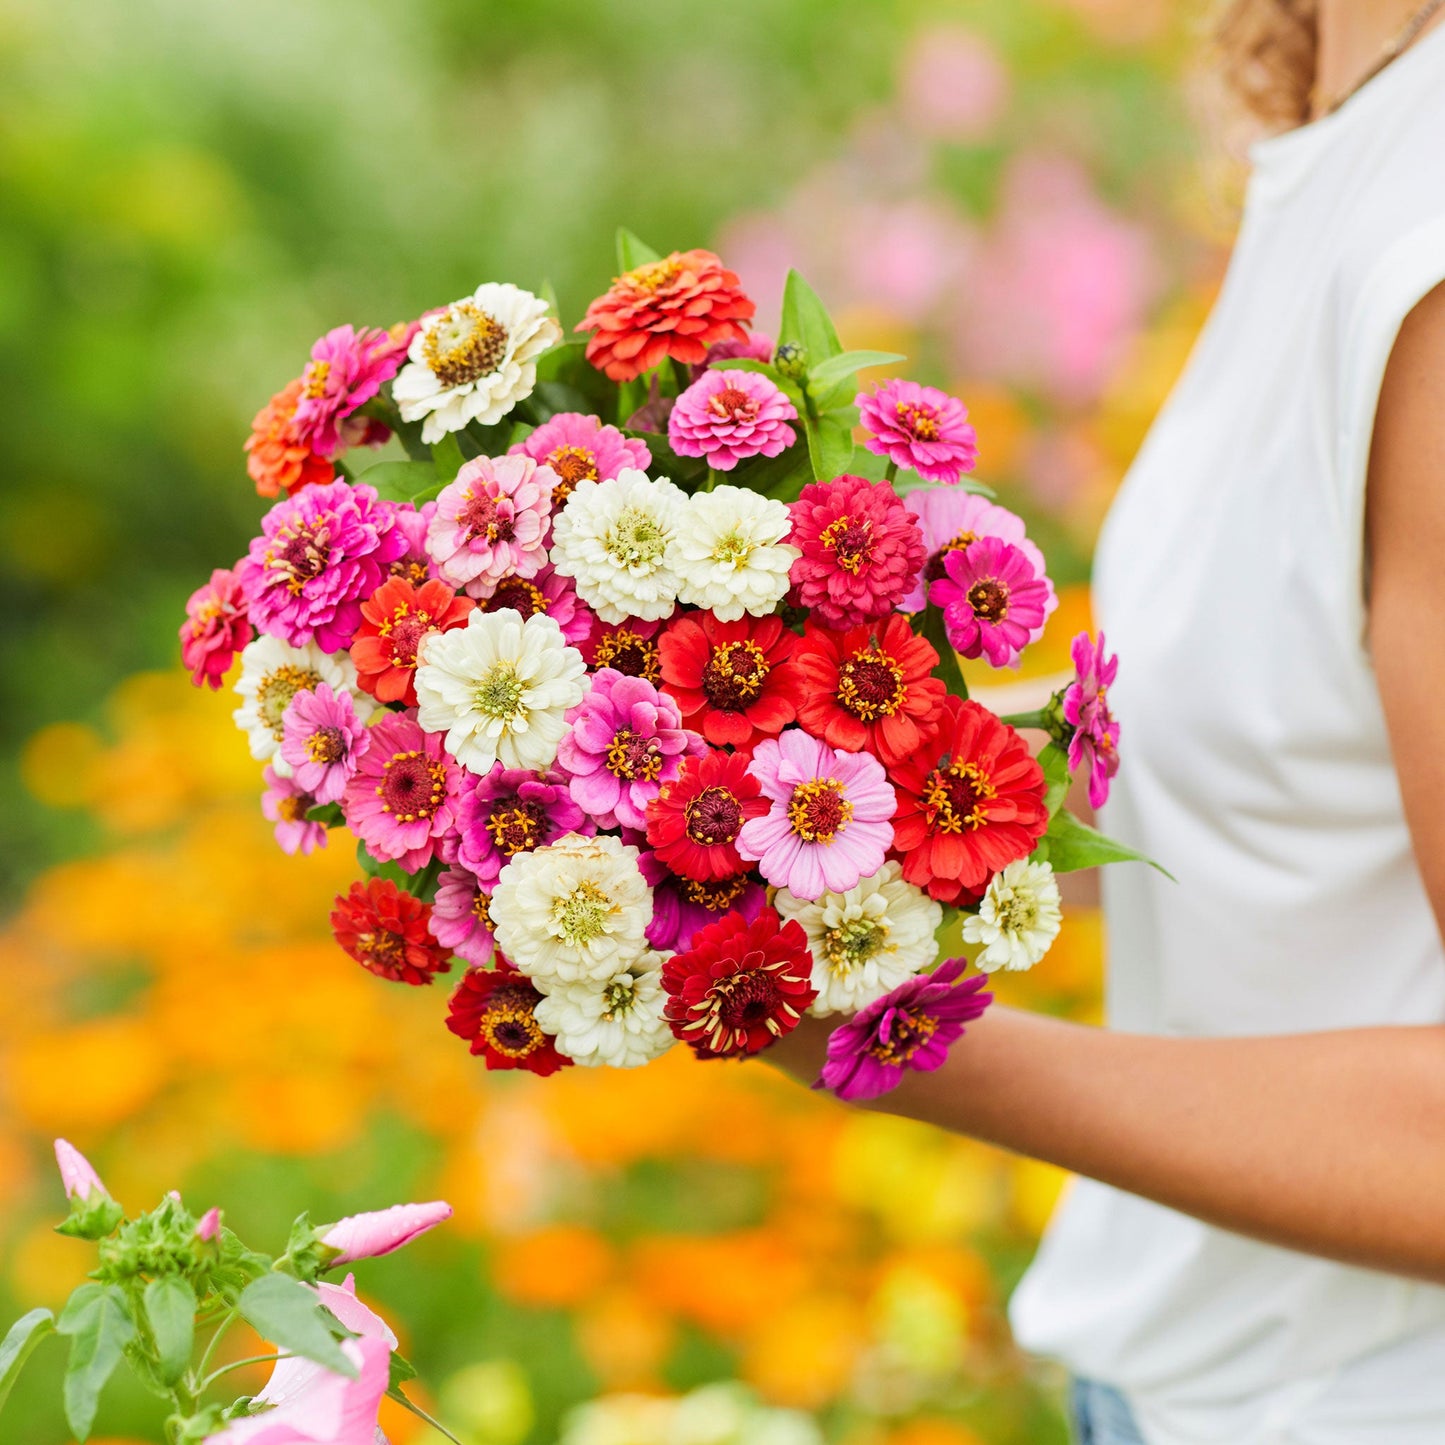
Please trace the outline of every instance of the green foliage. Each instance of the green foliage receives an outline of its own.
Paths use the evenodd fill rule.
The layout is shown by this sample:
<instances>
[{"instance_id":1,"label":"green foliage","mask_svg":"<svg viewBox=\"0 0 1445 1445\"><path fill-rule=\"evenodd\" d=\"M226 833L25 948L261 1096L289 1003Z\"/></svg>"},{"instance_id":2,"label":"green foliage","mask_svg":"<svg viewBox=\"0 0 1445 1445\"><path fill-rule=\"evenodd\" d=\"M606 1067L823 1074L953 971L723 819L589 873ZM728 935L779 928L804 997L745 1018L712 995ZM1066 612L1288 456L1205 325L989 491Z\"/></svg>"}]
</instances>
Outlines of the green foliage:
<instances>
[{"instance_id":1,"label":"green foliage","mask_svg":"<svg viewBox=\"0 0 1445 1445\"><path fill-rule=\"evenodd\" d=\"M859 371L868 368L904 362L907 358L901 354L887 352L862 350L844 352L820 362L812 367L808 374L809 387L815 394L822 394L844 382L853 380Z\"/></svg>"},{"instance_id":2,"label":"green foliage","mask_svg":"<svg viewBox=\"0 0 1445 1445\"><path fill-rule=\"evenodd\" d=\"M943 615L939 607L929 604L924 608L921 635L933 645L940 658L940 664L936 674L944 680L949 692L958 697L967 699L969 694L956 653L948 639Z\"/></svg>"},{"instance_id":3,"label":"green foliage","mask_svg":"<svg viewBox=\"0 0 1445 1445\"><path fill-rule=\"evenodd\" d=\"M430 461L407 460L379 463L359 473L357 481L373 487L382 499L397 502L410 502L436 488L439 479L436 466Z\"/></svg>"},{"instance_id":4,"label":"green foliage","mask_svg":"<svg viewBox=\"0 0 1445 1445\"><path fill-rule=\"evenodd\" d=\"M55 1316L49 1309L37 1308L26 1314L12 1326L0 1343L0 1411L2 1411L15 1381L29 1356L46 1337L55 1332Z\"/></svg>"},{"instance_id":5,"label":"green foliage","mask_svg":"<svg viewBox=\"0 0 1445 1445\"><path fill-rule=\"evenodd\" d=\"M638 238L634 233L624 227L619 227L616 234L616 251L618 268L622 272L629 272L643 265L661 260L660 254Z\"/></svg>"},{"instance_id":6,"label":"green foliage","mask_svg":"<svg viewBox=\"0 0 1445 1445\"><path fill-rule=\"evenodd\" d=\"M55 1324L57 1332L70 1338L71 1344L64 1385L65 1418L79 1441L85 1442L93 1425L101 1391L121 1361L137 1331L124 1290L114 1284L88 1283L76 1288Z\"/></svg>"},{"instance_id":7,"label":"green foliage","mask_svg":"<svg viewBox=\"0 0 1445 1445\"><path fill-rule=\"evenodd\" d=\"M321 1305L315 1294L298 1280L286 1274L266 1274L248 1285L236 1303L240 1315L266 1339L284 1350L311 1360L328 1369L355 1379L359 1371L339 1347L337 1339L350 1337L350 1333Z\"/></svg>"},{"instance_id":8,"label":"green foliage","mask_svg":"<svg viewBox=\"0 0 1445 1445\"><path fill-rule=\"evenodd\" d=\"M194 1345L197 1302L195 1291L185 1278L177 1275L162 1275L151 1279L146 1285L142 1295L145 1320L155 1347L157 1372L162 1384L173 1385L179 1381L189 1365Z\"/></svg>"},{"instance_id":9,"label":"green foliage","mask_svg":"<svg viewBox=\"0 0 1445 1445\"><path fill-rule=\"evenodd\" d=\"M1057 815L1067 796L1071 780L1067 751L1056 743L1050 742L1040 752L1037 759L1043 771L1047 785L1046 802L1050 819Z\"/></svg>"},{"instance_id":10,"label":"green foliage","mask_svg":"<svg viewBox=\"0 0 1445 1445\"><path fill-rule=\"evenodd\" d=\"M315 804L307 810L305 816L308 821L320 823L329 829L345 826L345 819L340 805L336 803Z\"/></svg>"},{"instance_id":11,"label":"green foliage","mask_svg":"<svg viewBox=\"0 0 1445 1445\"><path fill-rule=\"evenodd\" d=\"M1086 825L1066 809L1061 808L1053 816L1049 829L1033 855L1039 861L1048 861L1057 874L1122 862L1144 862L1173 880L1173 876L1157 862Z\"/></svg>"}]
</instances>

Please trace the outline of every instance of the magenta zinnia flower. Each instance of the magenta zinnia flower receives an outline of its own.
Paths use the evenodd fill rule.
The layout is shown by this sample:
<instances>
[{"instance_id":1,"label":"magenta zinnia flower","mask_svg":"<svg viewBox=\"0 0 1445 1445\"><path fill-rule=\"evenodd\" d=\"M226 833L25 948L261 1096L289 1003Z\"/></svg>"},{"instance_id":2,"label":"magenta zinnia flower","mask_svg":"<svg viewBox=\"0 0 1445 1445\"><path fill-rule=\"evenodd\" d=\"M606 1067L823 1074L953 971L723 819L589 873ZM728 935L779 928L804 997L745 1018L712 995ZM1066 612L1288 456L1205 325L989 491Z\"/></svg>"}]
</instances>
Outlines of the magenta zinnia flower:
<instances>
[{"instance_id":1,"label":"magenta zinnia flower","mask_svg":"<svg viewBox=\"0 0 1445 1445\"><path fill-rule=\"evenodd\" d=\"M489 895L482 890L476 877L465 867L458 865L450 868L440 877L428 921L428 929L437 942L468 963L480 966L489 964L494 952L494 935L489 909Z\"/></svg>"},{"instance_id":2,"label":"magenta zinnia flower","mask_svg":"<svg viewBox=\"0 0 1445 1445\"><path fill-rule=\"evenodd\" d=\"M802 899L815 900L826 891L843 893L880 869L893 839L892 819L897 801L881 764L871 754L839 752L796 728L757 744L749 770L772 805L766 815L746 821L737 837L739 856L757 861L762 877L775 887L785 887Z\"/></svg>"},{"instance_id":3,"label":"magenta zinnia flower","mask_svg":"<svg viewBox=\"0 0 1445 1445\"><path fill-rule=\"evenodd\" d=\"M494 887L502 867L517 853L532 850L574 831L591 837L596 831L596 822L587 817L571 797L566 779L554 772L545 774L523 769L507 769L499 762L486 776L467 775L456 819L459 836L458 861L475 875L485 890Z\"/></svg>"},{"instance_id":4,"label":"magenta zinnia flower","mask_svg":"<svg viewBox=\"0 0 1445 1445\"><path fill-rule=\"evenodd\" d=\"M676 777L683 757L706 750L701 738L684 728L676 702L644 678L628 676L607 667L596 672L588 696L567 714L572 731L562 739L557 756L557 765L570 775L569 787L573 800L601 827L645 828L647 803L657 797L663 783Z\"/></svg>"},{"instance_id":5,"label":"magenta zinnia flower","mask_svg":"<svg viewBox=\"0 0 1445 1445\"><path fill-rule=\"evenodd\" d=\"M644 932L650 947L664 953L688 949L699 931L734 912L749 924L759 916L766 901L766 889L750 873L719 880L700 881L675 875L651 850L639 852L638 867L652 890L652 916Z\"/></svg>"},{"instance_id":6,"label":"magenta zinnia flower","mask_svg":"<svg viewBox=\"0 0 1445 1445\"><path fill-rule=\"evenodd\" d=\"M992 536L1018 547L1029 559L1040 576L1047 574L1044 555L1027 537L1024 521L1012 512L980 495L954 488L932 487L914 489L904 496L904 506L915 515L923 537L926 558L922 574L901 604L902 611L919 612L926 606L928 586L944 574L947 553L967 547L982 537Z\"/></svg>"},{"instance_id":7,"label":"magenta zinnia flower","mask_svg":"<svg viewBox=\"0 0 1445 1445\"><path fill-rule=\"evenodd\" d=\"M522 441L509 448L509 454L525 454L554 473L553 508L559 511L578 482L585 480L603 481L616 477L622 469L648 470L651 464L651 454L645 442L637 438L628 438L615 427L603 424L598 417L574 413L558 413L539 426Z\"/></svg>"},{"instance_id":8,"label":"magenta zinnia flower","mask_svg":"<svg viewBox=\"0 0 1445 1445\"><path fill-rule=\"evenodd\" d=\"M949 643L966 658L986 657L993 667L1013 666L1028 643L1041 631L1057 600L1047 579L1038 575L1025 552L992 536L945 556L945 575L929 585L929 600L942 610Z\"/></svg>"},{"instance_id":9,"label":"magenta zinnia flower","mask_svg":"<svg viewBox=\"0 0 1445 1445\"><path fill-rule=\"evenodd\" d=\"M841 1099L851 1101L874 1099L896 1087L906 1071L931 1072L943 1064L950 1048L965 1031L965 1025L981 1016L992 1001L992 995L982 991L988 979L981 974L955 985L968 960L956 957L939 965L932 974L915 976L865 1007L833 1031L828 1042L826 1061L815 1087L829 1089Z\"/></svg>"},{"instance_id":10,"label":"magenta zinnia flower","mask_svg":"<svg viewBox=\"0 0 1445 1445\"><path fill-rule=\"evenodd\" d=\"M295 778L279 776L269 764L262 772L266 790L262 797L262 814L275 824L274 835L278 844L286 853L308 855L317 849L327 845L327 829L324 824L308 820L305 813L318 802L314 795L297 785Z\"/></svg>"},{"instance_id":11,"label":"magenta zinnia flower","mask_svg":"<svg viewBox=\"0 0 1445 1445\"><path fill-rule=\"evenodd\" d=\"M977 438L963 402L935 388L900 378L885 381L872 393L862 393L856 398L862 425L870 434L863 445L874 454L887 457L895 466L910 468L930 482L955 484L977 464Z\"/></svg>"},{"instance_id":12,"label":"magenta zinnia flower","mask_svg":"<svg viewBox=\"0 0 1445 1445\"><path fill-rule=\"evenodd\" d=\"M926 558L922 538L916 520L889 485L846 474L830 482L810 482L790 508L792 527L789 542L803 551L791 570L792 602L811 611L825 626L839 631L886 615L896 609L913 584Z\"/></svg>"},{"instance_id":13,"label":"magenta zinnia flower","mask_svg":"<svg viewBox=\"0 0 1445 1445\"><path fill-rule=\"evenodd\" d=\"M456 840L454 821L461 797L463 772L445 750L443 734L427 734L408 714L390 713L369 729L370 742L343 794L342 807L347 822L376 860L396 860L405 872L416 872L438 855L447 863L455 859Z\"/></svg>"},{"instance_id":14,"label":"magenta zinnia flower","mask_svg":"<svg viewBox=\"0 0 1445 1445\"><path fill-rule=\"evenodd\" d=\"M798 419L793 404L771 379L753 371L709 369L678 397L668 420L668 434L673 450L683 456L705 457L710 468L731 471L740 460L759 455L774 457L796 441L797 435L789 423Z\"/></svg>"},{"instance_id":15,"label":"magenta zinnia flower","mask_svg":"<svg viewBox=\"0 0 1445 1445\"><path fill-rule=\"evenodd\" d=\"M510 574L527 579L537 574L547 562L545 540L550 520L555 475L526 456L510 456L494 459L478 457L465 464L437 499L436 511L428 527L427 546L442 579L478 598L485 598L502 578Z\"/></svg>"},{"instance_id":16,"label":"magenta zinnia flower","mask_svg":"<svg viewBox=\"0 0 1445 1445\"><path fill-rule=\"evenodd\" d=\"M329 1268L367 1258L379 1257L392 1253L453 1215L451 1205L441 1201L420 1204L407 1203L345 1217L333 1224L318 1227L321 1243L341 1252L327 1263Z\"/></svg>"},{"instance_id":17,"label":"magenta zinnia flower","mask_svg":"<svg viewBox=\"0 0 1445 1445\"><path fill-rule=\"evenodd\" d=\"M187 621L180 627L182 662L191 673L194 686L209 685L214 691L219 689L236 653L246 646L254 633L247 614L245 592L234 572L228 569L214 569L208 583L195 591L186 604Z\"/></svg>"},{"instance_id":18,"label":"magenta zinnia flower","mask_svg":"<svg viewBox=\"0 0 1445 1445\"><path fill-rule=\"evenodd\" d=\"M293 779L298 789L313 794L318 803L337 803L370 742L370 733L356 714L350 692L336 692L324 681L313 690L305 689L294 695L283 714L283 737L280 747L281 758L293 769Z\"/></svg>"},{"instance_id":19,"label":"magenta zinnia flower","mask_svg":"<svg viewBox=\"0 0 1445 1445\"><path fill-rule=\"evenodd\" d=\"M549 563L529 579L510 574L499 580L491 594L478 604L480 611L489 612L509 609L517 611L524 620L538 612L551 617L561 629L565 643L576 646L592 633L596 618L590 608L578 598L573 580L557 572Z\"/></svg>"},{"instance_id":20,"label":"magenta zinnia flower","mask_svg":"<svg viewBox=\"0 0 1445 1445\"><path fill-rule=\"evenodd\" d=\"M361 619L361 603L374 592L406 545L404 536L396 531L392 511L380 503L374 487L340 481L310 486L272 507L263 520L263 535L251 542L248 556L237 565L237 576L246 592L251 619L258 628L296 647L314 640L328 654L346 649Z\"/></svg>"},{"instance_id":21,"label":"magenta zinnia flower","mask_svg":"<svg viewBox=\"0 0 1445 1445\"><path fill-rule=\"evenodd\" d=\"M318 454L328 458L361 440L384 440L389 432L372 433L362 417L348 427L344 425L360 407L377 395L382 385L394 377L405 359L405 347L399 347L389 333L372 327L358 331L348 324L329 331L315 343L301 379L302 387L292 423L298 438Z\"/></svg>"},{"instance_id":22,"label":"magenta zinnia flower","mask_svg":"<svg viewBox=\"0 0 1445 1445\"><path fill-rule=\"evenodd\" d=\"M1064 692L1063 709L1065 719L1074 729L1068 752L1070 771L1076 771L1086 762L1089 770L1089 800L1092 807L1099 808L1106 802L1111 781L1119 767L1118 743L1120 728L1107 703L1107 691L1117 676L1118 658L1105 655L1105 637L1101 632L1095 645L1087 632L1081 632L1072 643L1072 656L1076 671L1075 679Z\"/></svg>"}]
</instances>

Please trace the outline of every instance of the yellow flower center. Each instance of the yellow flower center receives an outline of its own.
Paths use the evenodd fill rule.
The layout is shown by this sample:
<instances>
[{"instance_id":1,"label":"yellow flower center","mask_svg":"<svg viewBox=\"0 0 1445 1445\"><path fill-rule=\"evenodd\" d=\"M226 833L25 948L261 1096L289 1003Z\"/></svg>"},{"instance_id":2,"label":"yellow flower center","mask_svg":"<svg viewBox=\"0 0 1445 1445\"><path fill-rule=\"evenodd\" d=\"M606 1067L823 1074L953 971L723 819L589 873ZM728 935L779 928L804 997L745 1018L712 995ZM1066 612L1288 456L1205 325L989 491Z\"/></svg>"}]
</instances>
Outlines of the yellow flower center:
<instances>
[{"instance_id":1,"label":"yellow flower center","mask_svg":"<svg viewBox=\"0 0 1445 1445\"><path fill-rule=\"evenodd\" d=\"M444 387L451 388L469 384L497 370L507 354L509 333L503 324L469 300L455 304L426 331L423 343L423 353L426 363Z\"/></svg>"}]
</instances>

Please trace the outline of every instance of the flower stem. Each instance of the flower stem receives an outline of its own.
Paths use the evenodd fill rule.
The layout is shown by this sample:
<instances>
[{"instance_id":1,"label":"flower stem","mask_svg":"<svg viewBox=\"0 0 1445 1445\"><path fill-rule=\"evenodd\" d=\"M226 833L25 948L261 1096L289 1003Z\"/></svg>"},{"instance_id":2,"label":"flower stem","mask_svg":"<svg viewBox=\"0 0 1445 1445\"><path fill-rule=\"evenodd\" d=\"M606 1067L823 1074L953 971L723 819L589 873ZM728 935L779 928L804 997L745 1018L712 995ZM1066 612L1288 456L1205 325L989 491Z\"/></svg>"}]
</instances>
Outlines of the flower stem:
<instances>
[{"instance_id":1,"label":"flower stem","mask_svg":"<svg viewBox=\"0 0 1445 1445\"><path fill-rule=\"evenodd\" d=\"M209 1340L203 1353L191 1376L191 1394L197 1397L205 1386L196 1386L193 1382L204 1377L206 1371L222 1338L238 1316L236 1309L231 1309L224 1316Z\"/></svg>"},{"instance_id":2,"label":"flower stem","mask_svg":"<svg viewBox=\"0 0 1445 1445\"><path fill-rule=\"evenodd\" d=\"M890 460L886 466L884 480L890 484L896 479L898 468L896 462Z\"/></svg>"},{"instance_id":3,"label":"flower stem","mask_svg":"<svg viewBox=\"0 0 1445 1445\"><path fill-rule=\"evenodd\" d=\"M197 1393L202 1394L213 1384L228 1372L257 1363L275 1362L296 1357L288 1353L275 1353L253 1356L227 1363L213 1371L201 1381Z\"/></svg>"},{"instance_id":4,"label":"flower stem","mask_svg":"<svg viewBox=\"0 0 1445 1445\"><path fill-rule=\"evenodd\" d=\"M717 470L709 466L708 471L706 484L704 490L709 492L713 491L717 483L718 475Z\"/></svg>"}]
</instances>

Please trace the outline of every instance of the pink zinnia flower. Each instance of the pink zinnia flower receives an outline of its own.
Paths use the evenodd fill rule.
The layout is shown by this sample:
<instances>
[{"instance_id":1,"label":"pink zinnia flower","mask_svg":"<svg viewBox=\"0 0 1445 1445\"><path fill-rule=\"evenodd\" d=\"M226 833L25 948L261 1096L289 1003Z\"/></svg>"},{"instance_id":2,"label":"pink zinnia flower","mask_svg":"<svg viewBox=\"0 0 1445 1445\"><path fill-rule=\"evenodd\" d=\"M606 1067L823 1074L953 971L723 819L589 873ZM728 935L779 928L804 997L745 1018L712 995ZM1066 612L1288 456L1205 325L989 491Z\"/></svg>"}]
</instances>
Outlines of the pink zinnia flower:
<instances>
[{"instance_id":1,"label":"pink zinnia flower","mask_svg":"<svg viewBox=\"0 0 1445 1445\"><path fill-rule=\"evenodd\" d=\"M790 572L794 603L815 613L818 621L838 631L886 615L896 608L912 586L926 558L918 523L889 484L846 474L832 481L808 483L790 509L793 528L788 541L803 551Z\"/></svg>"},{"instance_id":2,"label":"pink zinnia flower","mask_svg":"<svg viewBox=\"0 0 1445 1445\"><path fill-rule=\"evenodd\" d=\"M942 611L949 643L966 658L985 656L994 668L1016 664L1022 651L1040 631L1057 600L1047 579L1038 575L1026 553L1012 545L990 536L945 557L945 575L929 585L929 600Z\"/></svg>"},{"instance_id":3,"label":"pink zinnia flower","mask_svg":"<svg viewBox=\"0 0 1445 1445\"><path fill-rule=\"evenodd\" d=\"M398 347L389 333L372 327L358 331L348 324L329 331L315 343L301 379L302 387L292 424L297 435L318 454L327 458L360 441L382 441L389 435L385 428L371 434L364 418L345 426L352 414L377 395L382 385L394 377L405 359L405 348Z\"/></svg>"},{"instance_id":4,"label":"pink zinnia flower","mask_svg":"<svg viewBox=\"0 0 1445 1445\"><path fill-rule=\"evenodd\" d=\"M341 799L346 821L376 860L395 860L407 873L418 871L439 854L447 863L455 858L454 818L460 803L463 773L444 749L444 735L425 733L411 716L392 713L369 729L371 741Z\"/></svg>"},{"instance_id":5,"label":"pink zinnia flower","mask_svg":"<svg viewBox=\"0 0 1445 1445\"><path fill-rule=\"evenodd\" d=\"M512 574L525 579L536 575L547 562L545 540L550 520L555 475L525 455L496 458L477 457L463 466L455 478L437 497L436 511L428 527L427 546L442 579L478 598L486 598L502 578Z\"/></svg>"},{"instance_id":6,"label":"pink zinnia flower","mask_svg":"<svg viewBox=\"0 0 1445 1445\"><path fill-rule=\"evenodd\" d=\"M575 486L582 480L600 481L615 478L622 469L648 470L651 465L651 454L644 440L627 437L615 427L603 424L598 417L576 413L558 413L537 428L524 439L509 448L509 455L523 454L551 470L556 478L552 499L554 511L561 508Z\"/></svg>"},{"instance_id":7,"label":"pink zinnia flower","mask_svg":"<svg viewBox=\"0 0 1445 1445\"><path fill-rule=\"evenodd\" d=\"M963 402L935 388L900 378L883 382L874 393L861 393L856 399L863 428L870 433L864 444L869 451L888 458L895 466L910 468L930 482L955 484L977 464L977 437Z\"/></svg>"},{"instance_id":8,"label":"pink zinnia flower","mask_svg":"<svg viewBox=\"0 0 1445 1445\"><path fill-rule=\"evenodd\" d=\"M704 362L692 366L692 381L699 379L707 369L735 359L750 359L769 364L773 359L775 344L773 338L763 333L755 331L742 340L730 340L719 342L710 347Z\"/></svg>"},{"instance_id":9,"label":"pink zinnia flower","mask_svg":"<svg viewBox=\"0 0 1445 1445\"><path fill-rule=\"evenodd\" d=\"M194 686L209 685L214 691L219 689L235 655L252 639L253 631L247 614L245 592L234 572L228 569L214 569L209 582L194 592L186 604L187 619L179 631L183 664L190 671Z\"/></svg>"},{"instance_id":10,"label":"pink zinnia flower","mask_svg":"<svg viewBox=\"0 0 1445 1445\"><path fill-rule=\"evenodd\" d=\"M93 1192L109 1198L108 1192L91 1164L76 1148L63 1138L54 1140L54 1151L63 1186L68 1198L87 1201Z\"/></svg>"},{"instance_id":11,"label":"pink zinnia flower","mask_svg":"<svg viewBox=\"0 0 1445 1445\"><path fill-rule=\"evenodd\" d=\"M967 547L982 537L994 536L1021 549L1041 577L1047 573L1043 553L1027 538L1024 521L1006 508L989 501L986 497L953 488L917 488L905 494L904 505L917 518L927 555L922 574L901 604L902 611L919 612L926 606L928 585L944 575L946 554Z\"/></svg>"},{"instance_id":12,"label":"pink zinnia flower","mask_svg":"<svg viewBox=\"0 0 1445 1445\"><path fill-rule=\"evenodd\" d=\"M436 509L436 501L428 501L419 509L409 503L389 502L384 501L380 504L391 512L395 530L403 540L398 555L390 562L388 570L391 577L399 577L419 587L429 580L439 580L439 574L426 546L427 530Z\"/></svg>"},{"instance_id":13,"label":"pink zinnia flower","mask_svg":"<svg viewBox=\"0 0 1445 1445\"><path fill-rule=\"evenodd\" d=\"M798 439L790 422L798 419L793 404L771 379L756 372L710 369L678 397L668 420L668 437L674 451L683 456L705 457L710 468L730 472L740 461L756 455L775 457Z\"/></svg>"},{"instance_id":14,"label":"pink zinnia flower","mask_svg":"<svg viewBox=\"0 0 1445 1445\"><path fill-rule=\"evenodd\" d=\"M576 646L591 634L596 622L595 614L577 596L572 578L561 575L549 563L529 579L510 574L497 582L492 593L478 604L481 611L488 612L510 609L517 611L524 620L538 613L545 614L557 622L567 643Z\"/></svg>"},{"instance_id":15,"label":"pink zinnia flower","mask_svg":"<svg viewBox=\"0 0 1445 1445\"><path fill-rule=\"evenodd\" d=\"M917 975L868 1005L833 1031L828 1041L827 1058L815 1087L828 1089L845 1101L874 1099L896 1087L906 1071L930 1072L943 1065L952 1044L965 1033L965 1025L981 1016L992 1001L992 995L982 991L988 979L982 974L955 985L968 960L959 958L942 962L932 974Z\"/></svg>"},{"instance_id":16,"label":"pink zinnia flower","mask_svg":"<svg viewBox=\"0 0 1445 1445\"><path fill-rule=\"evenodd\" d=\"M315 640L324 652L333 653L346 649L361 619L361 603L374 592L406 545L404 536L395 530L392 511L381 505L374 487L340 481L312 486L273 506L263 520L263 535L250 543L249 554L235 569L246 592L251 619L258 628L296 647Z\"/></svg>"},{"instance_id":17,"label":"pink zinnia flower","mask_svg":"<svg viewBox=\"0 0 1445 1445\"><path fill-rule=\"evenodd\" d=\"M785 887L802 899L815 900L826 891L845 892L881 868L893 838L892 818L897 801L880 762L869 754L840 752L796 728L757 744L749 769L772 804L767 814L744 823L736 844L741 858L756 860L762 876L775 887Z\"/></svg>"},{"instance_id":18,"label":"pink zinnia flower","mask_svg":"<svg viewBox=\"0 0 1445 1445\"><path fill-rule=\"evenodd\" d=\"M1089 772L1089 800L1092 807L1099 808L1107 801L1111 781L1119 767L1118 743L1120 728L1107 703L1107 691L1117 677L1118 659L1105 653L1105 638L1101 632L1096 645L1085 631L1073 640L1072 656L1077 676L1064 693L1063 711L1066 721L1075 729L1068 750L1069 767L1074 772L1087 762Z\"/></svg>"},{"instance_id":19,"label":"pink zinnia flower","mask_svg":"<svg viewBox=\"0 0 1445 1445\"><path fill-rule=\"evenodd\" d=\"M489 910L489 895L482 890L476 877L465 867L457 865L450 868L440 876L428 923L429 930L438 943L468 963L483 966L489 963L494 953L494 932Z\"/></svg>"},{"instance_id":20,"label":"pink zinnia flower","mask_svg":"<svg viewBox=\"0 0 1445 1445\"><path fill-rule=\"evenodd\" d=\"M283 713L283 737L280 747L281 758L292 767L295 786L302 791L311 793L319 804L339 802L349 780L370 743L369 732L357 715L349 691L334 692L330 685L322 681L314 691L306 688L294 695Z\"/></svg>"},{"instance_id":21,"label":"pink zinnia flower","mask_svg":"<svg viewBox=\"0 0 1445 1445\"><path fill-rule=\"evenodd\" d=\"M318 802L314 795L298 785L294 777L280 777L269 764L262 773L266 788L262 798L262 814L275 824L274 835L278 844L286 853L308 855L317 849L327 846L327 829L324 824L306 819L306 812Z\"/></svg>"},{"instance_id":22,"label":"pink zinnia flower","mask_svg":"<svg viewBox=\"0 0 1445 1445\"><path fill-rule=\"evenodd\" d=\"M684 878L672 872L652 850L639 852L638 867L652 890L652 916L644 932L650 947L662 953L689 949L699 931L735 912L748 924L758 917L766 902L766 889L750 874L705 881Z\"/></svg>"},{"instance_id":23,"label":"pink zinnia flower","mask_svg":"<svg viewBox=\"0 0 1445 1445\"><path fill-rule=\"evenodd\" d=\"M596 825L571 798L566 779L556 773L541 774L525 769L508 770L499 762L486 776L465 779L457 817L459 836L458 860L488 889L494 886L502 868L516 853L533 850L572 832L595 835Z\"/></svg>"},{"instance_id":24,"label":"pink zinnia flower","mask_svg":"<svg viewBox=\"0 0 1445 1445\"><path fill-rule=\"evenodd\" d=\"M658 796L662 784L676 777L683 757L706 750L702 738L684 728L677 703L647 680L604 668L596 673L588 696L567 714L572 730L560 743L557 764L570 775L569 787L573 800L602 827L645 828L647 803Z\"/></svg>"},{"instance_id":25,"label":"pink zinnia flower","mask_svg":"<svg viewBox=\"0 0 1445 1445\"><path fill-rule=\"evenodd\" d=\"M408 1203L346 1217L331 1225L317 1228L321 1243L340 1251L337 1257L329 1261L328 1268L364 1259L384 1256L402 1247L452 1216L454 1210L442 1200L422 1204Z\"/></svg>"}]
</instances>

